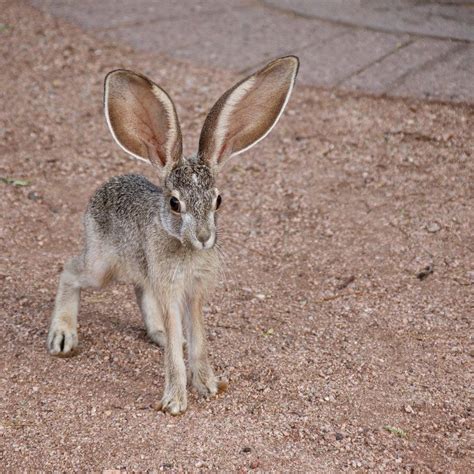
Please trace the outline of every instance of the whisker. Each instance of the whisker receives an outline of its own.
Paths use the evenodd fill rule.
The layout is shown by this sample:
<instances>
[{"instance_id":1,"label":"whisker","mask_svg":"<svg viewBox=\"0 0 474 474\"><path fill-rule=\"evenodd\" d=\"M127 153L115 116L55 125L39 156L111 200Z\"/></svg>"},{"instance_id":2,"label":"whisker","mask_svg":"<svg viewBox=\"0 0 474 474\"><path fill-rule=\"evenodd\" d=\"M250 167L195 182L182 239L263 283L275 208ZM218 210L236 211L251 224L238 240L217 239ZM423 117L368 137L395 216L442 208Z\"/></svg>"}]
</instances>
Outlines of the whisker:
<instances>
[{"instance_id":1,"label":"whisker","mask_svg":"<svg viewBox=\"0 0 474 474\"><path fill-rule=\"evenodd\" d=\"M224 285L227 290L229 289L229 285L228 283L229 281L226 269L227 262L225 260L226 256L222 250L217 244L215 247L216 249L220 264L219 269L219 271L222 276L224 281Z\"/></svg>"},{"instance_id":2,"label":"whisker","mask_svg":"<svg viewBox=\"0 0 474 474\"><path fill-rule=\"evenodd\" d=\"M178 269L183 261L184 261L184 257L182 257L178 262L175 269L173 273L171 282L174 283Z\"/></svg>"},{"instance_id":3,"label":"whisker","mask_svg":"<svg viewBox=\"0 0 474 474\"><path fill-rule=\"evenodd\" d=\"M240 249L242 248L242 242L238 241L233 238L227 235L223 241ZM270 255L266 253L248 246L245 246L245 249L268 259Z\"/></svg>"}]
</instances>

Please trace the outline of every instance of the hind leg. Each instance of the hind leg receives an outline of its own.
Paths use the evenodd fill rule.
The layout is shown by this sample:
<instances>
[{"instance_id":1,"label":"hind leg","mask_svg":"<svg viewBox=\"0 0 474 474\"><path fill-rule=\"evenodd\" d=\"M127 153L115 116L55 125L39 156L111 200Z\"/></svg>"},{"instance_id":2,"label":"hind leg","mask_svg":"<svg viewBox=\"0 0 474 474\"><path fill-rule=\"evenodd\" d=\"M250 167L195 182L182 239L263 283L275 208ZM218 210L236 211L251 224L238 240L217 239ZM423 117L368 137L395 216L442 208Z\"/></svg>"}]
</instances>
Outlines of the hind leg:
<instances>
[{"instance_id":1,"label":"hind leg","mask_svg":"<svg viewBox=\"0 0 474 474\"><path fill-rule=\"evenodd\" d=\"M90 265L84 262L84 258L81 256L73 258L67 262L61 274L48 336L48 346L49 352L53 355L67 355L78 346L77 325L77 317L79 309L81 288L92 287L101 287L107 278L108 272L108 266L103 262L96 260Z\"/></svg>"},{"instance_id":2,"label":"hind leg","mask_svg":"<svg viewBox=\"0 0 474 474\"><path fill-rule=\"evenodd\" d=\"M142 314L148 335L153 342L163 348L165 347L166 339L161 311L151 290L144 288L140 286L136 286L135 289L137 300L139 306Z\"/></svg>"}]
</instances>

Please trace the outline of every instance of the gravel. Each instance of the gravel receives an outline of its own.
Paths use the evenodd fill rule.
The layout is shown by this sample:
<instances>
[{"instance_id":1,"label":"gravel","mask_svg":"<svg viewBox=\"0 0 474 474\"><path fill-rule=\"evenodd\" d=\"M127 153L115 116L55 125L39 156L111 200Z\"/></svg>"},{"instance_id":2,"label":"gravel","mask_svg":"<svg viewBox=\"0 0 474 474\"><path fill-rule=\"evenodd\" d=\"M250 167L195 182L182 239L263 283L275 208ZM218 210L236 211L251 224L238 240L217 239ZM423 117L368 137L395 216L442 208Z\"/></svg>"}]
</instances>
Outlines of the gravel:
<instances>
[{"instance_id":1,"label":"gravel","mask_svg":"<svg viewBox=\"0 0 474 474\"><path fill-rule=\"evenodd\" d=\"M173 419L153 409L163 390L163 353L147 339L131 287L114 285L101 292L83 291L79 331L80 349L75 357L60 360L47 355L45 340L59 273L65 260L81 247L81 216L91 192L109 176L138 171L153 179L153 170L125 158L107 132L100 108L104 73L119 66L142 71L164 86L177 102L188 154L193 150L207 109L237 77L101 41L60 20L50 18L20 2L2 1L2 23L12 26L0 31L0 132L0 176L29 181L20 187L2 180L0 206L0 460L3 471L33 470L238 471L338 472L343 470L472 472L470 379L473 296L473 109L466 106L373 98L298 86L285 114L270 136L253 150L229 163L219 182L224 196L221 222L226 261L221 284L206 308L211 355L216 371L230 381L229 391L208 402L191 394L187 414ZM437 270L421 281L416 274L430 264ZM406 436L395 435L384 427L400 429ZM440 228L430 232L426 223L437 223Z\"/></svg>"}]
</instances>

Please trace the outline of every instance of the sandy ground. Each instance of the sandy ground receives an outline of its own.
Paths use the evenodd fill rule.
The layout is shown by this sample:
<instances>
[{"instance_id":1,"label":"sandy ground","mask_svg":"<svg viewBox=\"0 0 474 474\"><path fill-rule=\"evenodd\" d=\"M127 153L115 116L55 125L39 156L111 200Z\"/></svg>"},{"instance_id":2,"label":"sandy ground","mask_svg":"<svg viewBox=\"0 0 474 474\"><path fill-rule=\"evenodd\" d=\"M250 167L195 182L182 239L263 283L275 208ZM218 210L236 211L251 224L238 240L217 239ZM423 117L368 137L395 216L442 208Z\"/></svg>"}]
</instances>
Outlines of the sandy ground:
<instances>
[{"instance_id":1,"label":"sandy ground","mask_svg":"<svg viewBox=\"0 0 474 474\"><path fill-rule=\"evenodd\" d=\"M0 176L28 181L0 184L0 375L0 469L5 472L23 470L185 470L337 472L342 471L473 472L471 445L472 331L474 269L473 214L473 109L467 106L380 99L298 87L281 122L261 145L230 163L220 181L224 201L221 218L226 254L224 278L206 309L212 359L217 372L230 380L228 392L209 402L191 395L187 414L175 419L152 409L163 391L162 351L147 340L131 288L117 285L100 292L84 291L80 316L80 354L70 359L56 359L47 354L45 342L58 276L64 261L81 248L81 216L92 190L110 176L136 171L153 178L152 170L123 156L105 127L101 109L102 82L105 72L121 66L145 72L166 88L176 100L185 135L186 151L192 153L206 112L216 98L235 81L235 77L100 42L64 22L45 16L19 2L0 1L2 27L0 33Z\"/></svg>"}]
</instances>

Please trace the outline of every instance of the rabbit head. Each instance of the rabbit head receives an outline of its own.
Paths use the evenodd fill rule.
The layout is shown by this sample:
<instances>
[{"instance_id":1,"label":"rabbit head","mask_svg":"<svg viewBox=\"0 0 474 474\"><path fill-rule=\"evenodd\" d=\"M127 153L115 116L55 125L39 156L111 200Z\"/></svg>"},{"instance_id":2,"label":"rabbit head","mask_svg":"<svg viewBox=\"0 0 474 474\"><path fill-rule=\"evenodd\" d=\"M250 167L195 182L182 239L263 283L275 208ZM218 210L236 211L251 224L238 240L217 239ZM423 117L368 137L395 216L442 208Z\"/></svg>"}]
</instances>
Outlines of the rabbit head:
<instances>
[{"instance_id":1,"label":"rabbit head","mask_svg":"<svg viewBox=\"0 0 474 474\"><path fill-rule=\"evenodd\" d=\"M114 70L106 76L104 102L106 121L115 140L122 149L134 158L151 163L157 171L163 187L163 197L160 211L161 223L169 234L195 249L211 249L216 242L216 212L222 200L215 183L216 177L222 166L229 158L247 150L264 138L272 129L280 117L287 103L295 81L299 63L295 56L287 56L273 61L259 71L243 80L227 91L213 106L206 119L200 136L198 154L189 158L182 157L182 137L176 109L169 95L161 88L145 76L126 70Z\"/></svg>"}]
</instances>

